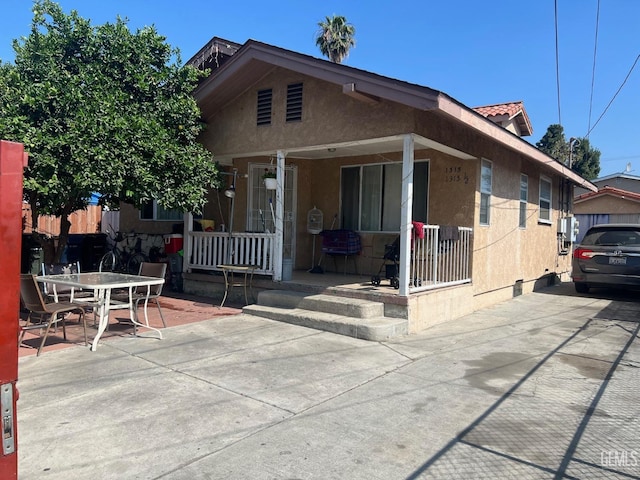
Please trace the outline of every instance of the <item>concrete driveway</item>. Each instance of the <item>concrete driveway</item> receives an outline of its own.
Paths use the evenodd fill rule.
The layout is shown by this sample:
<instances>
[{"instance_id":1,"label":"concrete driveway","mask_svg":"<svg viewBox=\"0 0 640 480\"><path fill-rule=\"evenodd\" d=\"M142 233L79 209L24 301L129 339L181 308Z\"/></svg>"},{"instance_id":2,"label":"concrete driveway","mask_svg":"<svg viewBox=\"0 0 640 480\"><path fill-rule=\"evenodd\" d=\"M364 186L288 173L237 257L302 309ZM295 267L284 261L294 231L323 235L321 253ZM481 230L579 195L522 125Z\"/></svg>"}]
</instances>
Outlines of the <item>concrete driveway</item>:
<instances>
[{"instance_id":1,"label":"concrete driveway","mask_svg":"<svg viewBox=\"0 0 640 480\"><path fill-rule=\"evenodd\" d=\"M19 359L19 479L321 479L640 478L640 349L638 339L640 320L637 295L595 291L588 296L575 294L570 283L530 294L414 335L389 342L374 343L244 315L228 316L165 329L165 339L119 338L102 343L95 353L82 346Z\"/></svg>"}]
</instances>

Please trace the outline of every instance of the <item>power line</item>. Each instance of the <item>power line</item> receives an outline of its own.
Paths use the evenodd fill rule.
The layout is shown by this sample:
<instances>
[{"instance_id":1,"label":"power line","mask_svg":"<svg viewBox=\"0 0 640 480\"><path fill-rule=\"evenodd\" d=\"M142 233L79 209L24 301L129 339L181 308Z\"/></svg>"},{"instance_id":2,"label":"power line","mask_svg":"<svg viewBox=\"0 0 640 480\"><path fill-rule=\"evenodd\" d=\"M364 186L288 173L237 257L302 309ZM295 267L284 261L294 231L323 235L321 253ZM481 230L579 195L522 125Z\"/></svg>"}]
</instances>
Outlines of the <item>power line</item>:
<instances>
[{"instance_id":1,"label":"power line","mask_svg":"<svg viewBox=\"0 0 640 480\"><path fill-rule=\"evenodd\" d=\"M593 96L595 79L596 59L597 48L598 38L599 22L600 4L600 0L598 0L597 4L596 21L595 29L594 50L593 59L592 76L590 97L589 106L588 129L589 133L591 130L592 107L593 105ZM588 139L588 133L587 136Z\"/></svg>"},{"instance_id":2,"label":"power line","mask_svg":"<svg viewBox=\"0 0 640 480\"><path fill-rule=\"evenodd\" d=\"M588 137L591 132L596 127L599 122L603 117L611 105L626 83L637 64L640 59L640 53L636 58L633 64L625 78L620 86L612 98L609 102L600 116L593 126L589 130L584 137Z\"/></svg>"},{"instance_id":3,"label":"power line","mask_svg":"<svg viewBox=\"0 0 640 480\"><path fill-rule=\"evenodd\" d=\"M561 117L560 87L559 66L559 53L558 30L558 4L556 0L554 2L555 26L555 51L556 73L557 90L558 116L558 124L562 126Z\"/></svg>"}]
</instances>

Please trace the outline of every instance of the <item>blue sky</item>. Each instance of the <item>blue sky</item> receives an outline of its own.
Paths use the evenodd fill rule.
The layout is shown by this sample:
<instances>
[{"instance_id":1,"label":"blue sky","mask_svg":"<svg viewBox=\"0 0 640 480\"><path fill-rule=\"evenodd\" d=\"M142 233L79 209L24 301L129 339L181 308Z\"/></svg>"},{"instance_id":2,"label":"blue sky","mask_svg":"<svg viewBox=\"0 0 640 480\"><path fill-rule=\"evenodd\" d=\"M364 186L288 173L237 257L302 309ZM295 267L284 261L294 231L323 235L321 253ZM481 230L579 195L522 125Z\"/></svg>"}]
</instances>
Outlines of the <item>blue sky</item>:
<instances>
[{"instance_id":1,"label":"blue sky","mask_svg":"<svg viewBox=\"0 0 640 480\"><path fill-rule=\"evenodd\" d=\"M598 0L557 0L560 102L559 107L556 64L555 0L514 1L510 0L399 0L395 2L372 0L333 1L256 1L214 2L202 0L59 0L64 12L74 9L97 25L115 20L117 15L128 19L131 30L153 24L172 46L180 49L183 61L189 60L213 35L240 43L253 39L314 56L321 57L314 40L318 22L328 15L344 15L356 28L356 46L344 63L350 66L437 89L470 107L522 100L533 124L534 134L526 139L534 144L542 137L550 124L562 123L567 138L589 136L591 145L601 151L601 176L625 171L627 164L631 163L631 174L640 175L640 138L637 119L640 108L640 64L636 67L602 118L598 121L620 87L640 54L640 0L600 0L596 45L596 19L598 15ZM12 40L30 34L32 0L0 0L0 60L13 61Z\"/></svg>"}]
</instances>

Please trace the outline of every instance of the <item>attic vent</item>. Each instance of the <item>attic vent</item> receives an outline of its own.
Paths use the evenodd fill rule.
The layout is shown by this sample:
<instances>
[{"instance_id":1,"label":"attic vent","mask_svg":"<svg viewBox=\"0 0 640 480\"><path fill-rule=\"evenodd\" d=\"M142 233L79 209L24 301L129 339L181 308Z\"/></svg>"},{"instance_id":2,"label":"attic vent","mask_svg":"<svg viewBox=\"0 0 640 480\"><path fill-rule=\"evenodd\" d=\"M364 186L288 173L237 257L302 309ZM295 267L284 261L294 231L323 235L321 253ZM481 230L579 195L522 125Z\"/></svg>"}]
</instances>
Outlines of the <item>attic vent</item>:
<instances>
[{"instance_id":1,"label":"attic vent","mask_svg":"<svg viewBox=\"0 0 640 480\"><path fill-rule=\"evenodd\" d=\"M289 84L287 90L286 120L286 122L298 121L302 121L302 103L303 83Z\"/></svg>"},{"instance_id":2,"label":"attic vent","mask_svg":"<svg viewBox=\"0 0 640 480\"><path fill-rule=\"evenodd\" d=\"M272 107L272 89L266 89L258 91L257 98L257 125L271 125Z\"/></svg>"}]
</instances>

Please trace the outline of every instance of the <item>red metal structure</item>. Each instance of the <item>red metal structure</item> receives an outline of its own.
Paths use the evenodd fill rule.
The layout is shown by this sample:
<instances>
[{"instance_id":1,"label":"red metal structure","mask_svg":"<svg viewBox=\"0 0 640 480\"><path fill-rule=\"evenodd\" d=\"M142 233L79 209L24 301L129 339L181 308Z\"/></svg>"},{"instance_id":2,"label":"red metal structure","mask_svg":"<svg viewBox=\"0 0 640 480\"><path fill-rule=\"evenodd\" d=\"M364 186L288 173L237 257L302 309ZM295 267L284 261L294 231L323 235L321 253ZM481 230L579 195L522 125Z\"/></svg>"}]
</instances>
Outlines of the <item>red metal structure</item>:
<instances>
[{"instance_id":1,"label":"red metal structure","mask_svg":"<svg viewBox=\"0 0 640 480\"><path fill-rule=\"evenodd\" d=\"M20 255L15 254L21 250L22 224L21 213L23 185L23 170L27 163L27 157L22 144L4 141L0 141L0 356L0 396L2 439L2 449L0 453L0 479L17 479L17 428L16 403L18 395L16 385L18 374L18 335Z\"/></svg>"}]
</instances>

